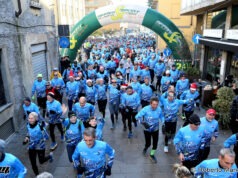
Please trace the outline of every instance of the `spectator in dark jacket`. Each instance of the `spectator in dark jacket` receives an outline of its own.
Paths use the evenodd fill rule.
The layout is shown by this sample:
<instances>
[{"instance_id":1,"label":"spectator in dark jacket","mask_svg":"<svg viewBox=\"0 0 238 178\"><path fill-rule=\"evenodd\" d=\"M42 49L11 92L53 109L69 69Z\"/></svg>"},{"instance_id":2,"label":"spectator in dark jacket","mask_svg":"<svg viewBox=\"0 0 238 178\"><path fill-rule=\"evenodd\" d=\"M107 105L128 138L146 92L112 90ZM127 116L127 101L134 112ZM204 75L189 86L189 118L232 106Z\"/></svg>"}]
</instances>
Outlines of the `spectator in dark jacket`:
<instances>
[{"instance_id":1,"label":"spectator in dark jacket","mask_svg":"<svg viewBox=\"0 0 238 178\"><path fill-rule=\"evenodd\" d=\"M231 121L230 122L230 127L233 134L238 132L238 96L236 96L233 101L232 104L230 112Z\"/></svg>"}]
</instances>

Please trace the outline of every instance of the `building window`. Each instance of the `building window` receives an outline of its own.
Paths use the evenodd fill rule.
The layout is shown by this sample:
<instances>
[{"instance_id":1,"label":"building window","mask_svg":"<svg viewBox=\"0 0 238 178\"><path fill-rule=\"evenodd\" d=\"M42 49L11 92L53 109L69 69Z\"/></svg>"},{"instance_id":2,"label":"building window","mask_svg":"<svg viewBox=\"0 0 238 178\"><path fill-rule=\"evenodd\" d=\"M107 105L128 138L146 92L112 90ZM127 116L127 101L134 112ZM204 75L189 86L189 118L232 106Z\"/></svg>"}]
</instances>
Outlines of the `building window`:
<instances>
[{"instance_id":1,"label":"building window","mask_svg":"<svg viewBox=\"0 0 238 178\"><path fill-rule=\"evenodd\" d=\"M2 77L2 52L0 48L0 106L2 106L6 104L6 98L4 88Z\"/></svg>"}]
</instances>

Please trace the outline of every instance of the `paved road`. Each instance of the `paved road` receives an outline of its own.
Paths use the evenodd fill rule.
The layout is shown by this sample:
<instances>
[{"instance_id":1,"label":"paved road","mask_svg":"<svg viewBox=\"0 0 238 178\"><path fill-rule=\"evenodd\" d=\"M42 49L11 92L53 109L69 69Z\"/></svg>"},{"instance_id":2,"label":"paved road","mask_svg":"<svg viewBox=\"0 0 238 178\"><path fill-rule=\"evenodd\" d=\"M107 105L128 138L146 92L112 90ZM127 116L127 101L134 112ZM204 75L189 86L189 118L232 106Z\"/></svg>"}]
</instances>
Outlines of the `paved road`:
<instances>
[{"instance_id":1,"label":"paved road","mask_svg":"<svg viewBox=\"0 0 238 178\"><path fill-rule=\"evenodd\" d=\"M144 146L144 140L143 131L142 127L133 128L134 132L134 136L131 140L127 138L127 132L123 132L123 125L120 119L116 126L115 130L110 130L111 122L109 116L109 112L107 109L106 119L106 123L104 129L104 138L116 151L116 155L114 163L112 170L112 174L111 178L170 178L174 177L171 171L172 165L178 161L173 145L169 145L169 153L163 153L163 136L160 131L160 134L158 148L156 155L158 162L157 164L152 164L148 156L145 157L141 154ZM39 166L39 172L47 171L53 173L55 178L72 178L76 177L76 173L74 172L72 164L68 160L66 151L65 144L60 142L59 132L57 137L58 143L58 148L54 152L54 163L45 163ZM19 157L28 170L27 178L34 177L28 157L27 147L22 145L23 140L26 132L26 128L22 127L22 130L18 133L14 134L11 138L8 139L7 151ZM224 140L232 134L228 131L220 130L220 135L218 139L211 147L211 152L209 156L211 158L217 157L219 150L222 146ZM201 111L196 110L195 112L201 116L205 116L205 112L202 108ZM177 129L182 126L182 121L179 121L178 124ZM49 148L50 143L48 140L47 144L47 148ZM47 149L45 153L49 153L49 150Z\"/></svg>"}]
</instances>

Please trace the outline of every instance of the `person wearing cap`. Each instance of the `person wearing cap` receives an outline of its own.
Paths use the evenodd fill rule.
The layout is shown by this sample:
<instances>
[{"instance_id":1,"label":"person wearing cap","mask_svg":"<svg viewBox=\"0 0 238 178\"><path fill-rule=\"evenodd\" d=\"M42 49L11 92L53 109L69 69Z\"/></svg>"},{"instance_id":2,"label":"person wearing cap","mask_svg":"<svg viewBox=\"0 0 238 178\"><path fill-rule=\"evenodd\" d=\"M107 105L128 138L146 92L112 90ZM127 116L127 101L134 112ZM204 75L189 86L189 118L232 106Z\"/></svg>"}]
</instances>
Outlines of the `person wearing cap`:
<instances>
[{"instance_id":1,"label":"person wearing cap","mask_svg":"<svg viewBox=\"0 0 238 178\"><path fill-rule=\"evenodd\" d=\"M177 80L178 80L180 76L180 72L177 68L176 70L176 65L174 64L173 63L172 68L170 71L170 74L173 79L172 85L176 86Z\"/></svg>"},{"instance_id":2,"label":"person wearing cap","mask_svg":"<svg viewBox=\"0 0 238 178\"><path fill-rule=\"evenodd\" d=\"M46 91L45 93L46 87L46 81L42 79L43 77L42 73L37 75L37 80L34 81L32 88L32 92L31 96L33 101L35 98L34 96L36 92L37 102L38 106L43 110L43 117L45 117L46 107Z\"/></svg>"},{"instance_id":3,"label":"person wearing cap","mask_svg":"<svg viewBox=\"0 0 238 178\"><path fill-rule=\"evenodd\" d=\"M79 72L76 78L75 79L75 80L78 84L78 98L82 97L80 96L85 96L85 92L86 80L84 77L84 75L80 72Z\"/></svg>"},{"instance_id":4,"label":"person wearing cap","mask_svg":"<svg viewBox=\"0 0 238 178\"><path fill-rule=\"evenodd\" d=\"M155 64L154 71L155 75L157 79L156 86L156 90L158 89L159 92L160 90L161 85L161 81L164 71L165 71L165 67L166 67L164 63L160 58L158 61L159 62Z\"/></svg>"},{"instance_id":5,"label":"person wearing cap","mask_svg":"<svg viewBox=\"0 0 238 178\"><path fill-rule=\"evenodd\" d=\"M177 124L179 110L181 105L185 104L189 102L189 100L180 100L176 99L175 94L173 91L169 91L167 97L168 98L160 97L160 106L162 107L164 115L165 121L164 125L165 131L164 144L164 152L167 153L168 151L168 145L176 132L176 128Z\"/></svg>"},{"instance_id":6,"label":"person wearing cap","mask_svg":"<svg viewBox=\"0 0 238 178\"><path fill-rule=\"evenodd\" d=\"M63 141L64 139L63 130L61 122L62 110L61 105L59 101L55 100L55 95L53 93L49 92L47 95L47 104L46 102L47 108L47 114L49 121L49 127L51 140L52 142L50 148L52 150L56 149L57 145L55 138L54 129L56 125L61 135L61 140Z\"/></svg>"},{"instance_id":7,"label":"person wearing cap","mask_svg":"<svg viewBox=\"0 0 238 178\"><path fill-rule=\"evenodd\" d=\"M85 90L85 94L87 102L93 105L95 105L95 104L97 101L98 95L96 87L94 85L92 80L90 79L89 78L86 82Z\"/></svg>"},{"instance_id":8,"label":"person wearing cap","mask_svg":"<svg viewBox=\"0 0 238 178\"><path fill-rule=\"evenodd\" d=\"M19 178L23 178L25 177L27 173L27 169L26 168L18 158L11 154L5 152L6 143L4 140L0 139L0 166L1 170L0 173L0 177L4 177L3 178L7 177L11 178L15 177Z\"/></svg>"},{"instance_id":9,"label":"person wearing cap","mask_svg":"<svg viewBox=\"0 0 238 178\"><path fill-rule=\"evenodd\" d=\"M88 122L87 127L88 128L90 127L95 129L96 133L96 139L102 141L103 141L103 130L105 123L105 119L100 117L92 116L90 116L90 117L87 122Z\"/></svg>"},{"instance_id":10,"label":"person wearing cap","mask_svg":"<svg viewBox=\"0 0 238 178\"><path fill-rule=\"evenodd\" d=\"M97 79L96 83L98 83L95 86L97 90L98 96L97 100L99 112L102 114L103 118L105 118L106 109L107 101L107 87L104 83L104 81L101 77L101 79Z\"/></svg>"},{"instance_id":11,"label":"person wearing cap","mask_svg":"<svg viewBox=\"0 0 238 178\"><path fill-rule=\"evenodd\" d=\"M45 141L49 138L48 134L44 125L38 122L38 114L34 112L31 112L29 115L28 119L27 128L27 134L23 142L23 146L24 145L28 143L28 149L29 157L34 174L38 176L39 172L36 161L37 156L38 154L39 163L42 164L47 161L53 162L53 155L52 151L48 156L45 156Z\"/></svg>"},{"instance_id":12,"label":"person wearing cap","mask_svg":"<svg viewBox=\"0 0 238 178\"><path fill-rule=\"evenodd\" d=\"M26 97L23 99L23 103L24 117L23 117L24 119L28 118L28 115L32 112L37 112L35 113L40 114L39 107L34 103L30 101L32 100L28 97Z\"/></svg>"},{"instance_id":13,"label":"person wearing cap","mask_svg":"<svg viewBox=\"0 0 238 178\"><path fill-rule=\"evenodd\" d=\"M81 178L83 175L83 173L86 178L106 177L111 175L111 170L113 163L113 162L115 155L115 151L110 145L105 142L97 140L96 139L96 133L94 128L86 128L83 133L83 141L80 142L77 146L72 156L74 166L77 170L77 177Z\"/></svg>"},{"instance_id":14,"label":"person wearing cap","mask_svg":"<svg viewBox=\"0 0 238 178\"><path fill-rule=\"evenodd\" d=\"M205 140L204 129L200 126L201 122L199 116L195 114L192 114L189 119L189 125L186 126L179 129L173 141L176 151L179 156L179 159L183 165L187 167L190 170L194 167L198 165L201 161L200 156L201 151L204 149L205 144Z\"/></svg>"},{"instance_id":15,"label":"person wearing cap","mask_svg":"<svg viewBox=\"0 0 238 178\"><path fill-rule=\"evenodd\" d=\"M203 161L203 160L207 159L208 156L210 152L210 143L215 141L217 138L219 134L219 125L217 120L215 120L216 111L213 109L211 108L206 111L206 116L201 118L201 123L200 128L201 126L204 130L206 142L205 143L205 147L203 151L201 160Z\"/></svg>"},{"instance_id":16,"label":"person wearing cap","mask_svg":"<svg viewBox=\"0 0 238 178\"><path fill-rule=\"evenodd\" d=\"M52 80L54 78L55 74L56 72L58 77L58 78L62 78L62 77L61 73L60 73L58 68L56 67L54 67L52 73L50 75L50 80Z\"/></svg>"},{"instance_id":17,"label":"person wearing cap","mask_svg":"<svg viewBox=\"0 0 238 178\"><path fill-rule=\"evenodd\" d=\"M185 115L186 119L183 125L184 126L185 126L189 123L188 120L189 118L194 112L196 101L198 98L199 100L199 94L197 90L197 86L196 83L193 83L190 85L190 89L183 92L180 97L181 100L190 100L190 102L186 104L183 105L183 112Z\"/></svg>"},{"instance_id":18,"label":"person wearing cap","mask_svg":"<svg viewBox=\"0 0 238 178\"><path fill-rule=\"evenodd\" d=\"M72 70L69 76L69 80L66 84L66 92L65 92L67 100L68 100L68 106L70 112L72 109L73 104L76 102L78 95L78 88L79 90L78 81L77 83L74 79L73 71Z\"/></svg>"},{"instance_id":19,"label":"person wearing cap","mask_svg":"<svg viewBox=\"0 0 238 178\"><path fill-rule=\"evenodd\" d=\"M220 151L218 159L215 159L205 160L195 167L195 169L194 174L195 178L218 178L236 178L237 176L237 167L234 163L235 159L235 153L231 149L223 148Z\"/></svg>"},{"instance_id":20,"label":"person wearing cap","mask_svg":"<svg viewBox=\"0 0 238 178\"><path fill-rule=\"evenodd\" d=\"M108 85L109 103L109 108L111 120L112 124L111 129L114 129L115 127L115 117L117 122L118 120L118 116L120 100L120 87L117 83L115 79L113 78L110 85Z\"/></svg>"},{"instance_id":21,"label":"person wearing cap","mask_svg":"<svg viewBox=\"0 0 238 178\"><path fill-rule=\"evenodd\" d=\"M57 90L60 95L59 96L59 100L57 100L61 103L62 103L62 99L65 86L65 84L63 80L63 79L58 77L58 73L56 71L54 74L54 77L51 81L51 86L55 88L55 90Z\"/></svg>"},{"instance_id":22,"label":"person wearing cap","mask_svg":"<svg viewBox=\"0 0 238 178\"><path fill-rule=\"evenodd\" d=\"M166 92L169 86L173 83L173 79L170 75L170 70L166 70L165 75L164 77L163 75L161 79L162 93Z\"/></svg>"},{"instance_id":23,"label":"person wearing cap","mask_svg":"<svg viewBox=\"0 0 238 178\"><path fill-rule=\"evenodd\" d=\"M159 95L159 100L162 101L163 99L167 99L168 98L168 94L169 92L173 92L175 96L176 99L176 96L175 89L173 85L171 85L167 88L169 89L161 95Z\"/></svg>"},{"instance_id":24,"label":"person wearing cap","mask_svg":"<svg viewBox=\"0 0 238 178\"><path fill-rule=\"evenodd\" d=\"M149 83L150 78L149 77L145 77L144 79L144 83L141 86L141 94L140 96L142 108L150 104L150 99L153 95L153 91L155 90L152 84L151 86Z\"/></svg>"},{"instance_id":25,"label":"person wearing cap","mask_svg":"<svg viewBox=\"0 0 238 178\"><path fill-rule=\"evenodd\" d=\"M153 141L153 146L151 151L150 154L150 159L151 159L153 163L157 163L157 160L155 156L154 155L156 151L159 138L159 120L163 125L164 121L164 117L161 108L158 106L159 102L158 98L154 97L153 96L150 100L150 105L146 106L141 110L139 112L135 117L144 127L145 145L144 149L143 150L143 154L145 155L148 148L150 147L151 143L151 137Z\"/></svg>"},{"instance_id":26,"label":"person wearing cap","mask_svg":"<svg viewBox=\"0 0 238 178\"><path fill-rule=\"evenodd\" d=\"M132 121L134 124L136 128L137 126L137 122L135 118L136 114L138 113L138 109L140 105L140 98L138 94L139 93L134 92L132 87L130 86L128 86L126 90L126 94L121 98L121 105L124 109L125 107L126 117L127 121L128 119L128 130L129 128L128 138L131 138L133 136L132 131Z\"/></svg>"},{"instance_id":27,"label":"person wearing cap","mask_svg":"<svg viewBox=\"0 0 238 178\"><path fill-rule=\"evenodd\" d=\"M180 75L180 79L177 81L176 86L176 94L178 99L180 99L181 94L185 91L189 89L189 81L190 80L186 79L186 77L185 73L182 73L181 71Z\"/></svg>"},{"instance_id":28,"label":"person wearing cap","mask_svg":"<svg viewBox=\"0 0 238 178\"><path fill-rule=\"evenodd\" d=\"M84 126L81 120L77 118L76 112L70 111L68 113L68 118L64 119L63 118L62 124L64 129L65 137L66 148L68 156L69 161L72 162L72 156L78 143L82 140L84 128Z\"/></svg>"},{"instance_id":29,"label":"person wearing cap","mask_svg":"<svg viewBox=\"0 0 238 178\"><path fill-rule=\"evenodd\" d=\"M86 98L84 96L80 96L82 97L79 97L79 102L78 102L73 105L72 112L73 110L76 114L78 119L79 118L82 121L85 127L87 127L87 121L89 118L89 117L94 115L95 110L95 106L94 106L91 104L86 102Z\"/></svg>"}]
</instances>

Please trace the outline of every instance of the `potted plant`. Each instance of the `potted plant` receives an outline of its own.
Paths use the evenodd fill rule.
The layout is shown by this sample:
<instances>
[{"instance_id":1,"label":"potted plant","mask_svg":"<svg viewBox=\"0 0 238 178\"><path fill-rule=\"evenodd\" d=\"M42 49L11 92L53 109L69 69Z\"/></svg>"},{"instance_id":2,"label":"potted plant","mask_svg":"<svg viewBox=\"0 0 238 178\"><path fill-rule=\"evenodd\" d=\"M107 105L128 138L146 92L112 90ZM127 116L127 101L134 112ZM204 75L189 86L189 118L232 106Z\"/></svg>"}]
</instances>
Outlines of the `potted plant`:
<instances>
[{"instance_id":1,"label":"potted plant","mask_svg":"<svg viewBox=\"0 0 238 178\"><path fill-rule=\"evenodd\" d=\"M235 96L235 95L232 88L226 87L220 87L222 88L218 89L216 99L212 103L212 105L217 112L218 121L222 128L223 129L227 129L229 128L230 118L230 110L233 99Z\"/></svg>"},{"instance_id":2,"label":"potted plant","mask_svg":"<svg viewBox=\"0 0 238 178\"><path fill-rule=\"evenodd\" d=\"M200 72L198 68L194 67L187 67L185 70L185 72L187 76L187 77L191 83L192 83L194 79L199 79L200 77Z\"/></svg>"}]
</instances>

